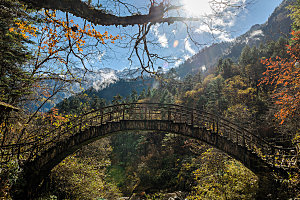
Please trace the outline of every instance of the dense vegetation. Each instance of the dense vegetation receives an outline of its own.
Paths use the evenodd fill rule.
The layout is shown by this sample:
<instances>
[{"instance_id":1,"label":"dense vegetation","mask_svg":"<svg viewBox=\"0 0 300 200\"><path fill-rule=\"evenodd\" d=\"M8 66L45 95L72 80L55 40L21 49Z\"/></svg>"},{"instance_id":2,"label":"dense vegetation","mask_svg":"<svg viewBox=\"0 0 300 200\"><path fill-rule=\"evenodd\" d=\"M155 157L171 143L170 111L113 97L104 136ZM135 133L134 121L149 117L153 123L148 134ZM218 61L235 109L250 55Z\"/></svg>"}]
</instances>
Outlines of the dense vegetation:
<instances>
[{"instance_id":1,"label":"dense vegetation","mask_svg":"<svg viewBox=\"0 0 300 200\"><path fill-rule=\"evenodd\" d=\"M252 199L259 194L269 192L274 189L271 185L260 186L256 176L238 162L218 151L196 141L171 134L136 133L123 133L109 138L112 151L109 157L111 163L106 172L107 180L117 185L123 194L130 197L133 193L142 194L155 194L157 200L160 195L162 199L165 192L184 191L189 199ZM290 134L297 132L298 114L286 120L284 124L280 124L282 119L274 117L275 111L279 109L278 105L274 104L271 94L275 87L260 83L268 66L260 61L265 58L275 59L280 58L289 58L286 47L289 43L288 39L281 38L277 41L254 47L245 46L237 64L229 59L220 59L217 65L205 75L200 71L194 75L190 75L180 80L175 70L171 70L156 80L159 87L141 91L139 94L135 91L125 98L119 95L114 96L112 104L135 102L146 102L175 103L204 110L228 119L248 129L271 142L275 142L279 145L292 146L292 141L295 136ZM105 102L102 100L97 100L98 96L89 96L87 92L63 101L58 107L62 113L66 114L74 112L73 106L78 105L76 112L79 113L85 110L100 108L93 101ZM295 188L298 183L296 173L292 177L293 182L275 190L274 194L283 199L295 192L300 193ZM284 138L284 144L279 142L279 138ZM85 102L79 106L80 102Z\"/></svg>"},{"instance_id":2,"label":"dense vegetation","mask_svg":"<svg viewBox=\"0 0 300 200\"><path fill-rule=\"evenodd\" d=\"M56 119L63 119L111 104L143 102L174 103L203 110L225 118L247 129L270 142L280 146L293 147L299 139L299 86L299 54L300 50L299 11L300 0L290 8L293 12L294 30L290 39L284 38L255 46L246 46L236 62L228 58L221 58L215 66L204 72L200 70L181 79L174 68L148 81L156 87L143 87L133 90L128 85L135 87L143 82L139 80L136 84L124 81L119 81L115 87L123 87L124 94L116 94L111 98L114 88L106 89L107 96L92 90L88 90L64 100L47 113L16 113L8 109L1 115L0 134L1 144L19 142L20 138L26 137L25 130L30 121L44 119L54 124ZM272 177L266 177L261 180L242 164L225 154L198 141L169 133L152 134L154 132L126 132L111 136L88 145L67 158L53 169L40 194L42 199L116 199L122 196L135 196L145 199L165 199L167 193L181 191L181 195L188 199L277 199L300 198L299 181L299 172L291 173L288 180L281 177L280 187L271 181ZM3 10L0 6L1 18L0 50L1 54L0 101L17 106L27 106L37 99L36 91L41 92L46 82L38 82L35 72L27 70L26 65L36 58L26 49L31 42L24 35L13 32L11 28L16 26L16 20L26 20L32 23L41 23L23 12L15 1L5 0L3 2L13 10ZM10 198L11 187L17 182L21 170L16 160L1 166L0 177L0 198ZM42 94L44 103L56 94L56 90L51 92L47 91ZM60 79L57 84L62 84Z\"/></svg>"}]
</instances>

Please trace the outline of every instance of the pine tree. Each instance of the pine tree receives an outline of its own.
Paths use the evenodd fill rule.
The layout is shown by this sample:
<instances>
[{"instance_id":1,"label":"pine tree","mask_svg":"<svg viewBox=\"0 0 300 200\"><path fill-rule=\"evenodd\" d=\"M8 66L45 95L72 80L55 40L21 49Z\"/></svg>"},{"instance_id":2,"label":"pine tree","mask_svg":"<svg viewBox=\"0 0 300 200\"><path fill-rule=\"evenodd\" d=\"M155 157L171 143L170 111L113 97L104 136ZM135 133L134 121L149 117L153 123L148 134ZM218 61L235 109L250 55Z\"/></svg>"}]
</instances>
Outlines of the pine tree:
<instances>
[{"instance_id":1,"label":"pine tree","mask_svg":"<svg viewBox=\"0 0 300 200\"><path fill-rule=\"evenodd\" d=\"M14 1L6 0L1 0L0 13L0 80L0 101L2 101L14 105L18 103L22 96L29 93L31 85L33 81L31 76L23 69L23 66L31 57L30 53L25 44L31 42L25 38L21 35L15 32L11 31L14 28L16 19L31 20L27 15L21 11L19 4Z\"/></svg>"}]
</instances>

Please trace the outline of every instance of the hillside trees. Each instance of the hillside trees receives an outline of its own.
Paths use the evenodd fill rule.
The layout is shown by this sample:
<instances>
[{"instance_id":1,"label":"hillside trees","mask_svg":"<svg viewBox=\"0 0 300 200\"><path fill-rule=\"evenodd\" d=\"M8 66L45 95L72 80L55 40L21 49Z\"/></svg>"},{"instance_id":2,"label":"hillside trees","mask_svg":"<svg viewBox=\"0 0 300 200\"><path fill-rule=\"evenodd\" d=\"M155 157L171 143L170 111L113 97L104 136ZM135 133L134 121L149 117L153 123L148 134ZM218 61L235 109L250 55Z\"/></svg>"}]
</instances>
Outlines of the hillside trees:
<instances>
[{"instance_id":1,"label":"hillside trees","mask_svg":"<svg viewBox=\"0 0 300 200\"><path fill-rule=\"evenodd\" d=\"M299 131L300 109L300 69L299 65L300 53L300 31L292 31L292 38L289 45L287 45L287 49L288 57L283 57L269 58L262 60L262 63L267 66L267 70L264 72L264 76L261 80L260 84L269 86L273 102L273 106L276 110L273 113L277 120L278 124L277 126L281 133L281 138L288 138L284 141L294 144L292 145L297 148L297 152L299 157L299 147L300 135ZM299 181L295 181L296 184L299 184Z\"/></svg>"},{"instance_id":2,"label":"hillside trees","mask_svg":"<svg viewBox=\"0 0 300 200\"><path fill-rule=\"evenodd\" d=\"M281 120L281 124L288 118L296 117L297 118L299 117L300 103L300 69L298 60L300 59L299 55L300 49L300 31L293 32L292 33L293 37L292 42L288 47L287 51L289 55L289 58L276 57L275 59L266 59L261 62L266 65L267 65L267 69L264 73L264 77L261 82L269 85L273 87L272 94L273 92L273 97L276 101L274 102L279 106L280 110L276 115L277 118Z\"/></svg>"},{"instance_id":3,"label":"hillside trees","mask_svg":"<svg viewBox=\"0 0 300 200\"><path fill-rule=\"evenodd\" d=\"M275 113L276 118L279 120L280 124L284 123L290 128L295 132L296 130L296 135L299 134L299 122L298 124L300 113L299 114L300 106L300 84L299 80L300 74L299 60L300 52L299 11L300 0L298 0L288 7L292 13L290 15L293 20L293 29L294 29L291 33L291 39L289 43L290 44L286 44L286 48L281 48L284 53L273 56L269 56L261 61L266 67L266 71L262 74L264 75L260 81L260 85L268 85L271 89L272 97L279 111Z\"/></svg>"},{"instance_id":4,"label":"hillside trees","mask_svg":"<svg viewBox=\"0 0 300 200\"><path fill-rule=\"evenodd\" d=\"M34 80L27 71L23 67L32 56L25 43L32 43L28 38L24 38L21 34L15 33L10 31L15 24L21 20L25 20L34 23L34 19L26 14L22 9L20 4L14 1L6 0L1 0L0 13L0 102L4 102L18 107L19 102L24 100L26 95L30 94ZM2 109L0 117L0 137L1 145L9 143L11 138L16 138L16 134L12 134L21 128L19 125L13 126L11 122L13 121L17 121L18 117L12 116L11 113L11 109ZM0 179L0 196L3 198L8 198L11 184L16 180L19 168L18 163L9 163L5 166L1 166Z\"/></svg>"},{"instance_id":5,"label":"hillside trees","mask_svg":"<svg viewBox=\"0 0 300 200\"><path fill-rule=\"evenodd\" d=\"M181 100L188 106L195 106L200 105L201 109L214 113L227 119L257 134L267 140L274 137L281 137L278 126L274 121L273 112L272 99L269 94L275 89L283 91L282 87L284 83L280 83L277 87L272 84L270 88L258 83L262 77L267 76L266 73L276 72L288 75L285 70L289 70L288 66L282 66L282 68L270 68L261 63L261 58L277 55L282 57L284 61L289 61L285 51L287 42L288 41L283 39L263 45L259 48L253 47L245 47L239 61L239 65L227 60L220 60L216 68L214 73L207 75L201 83L197 82L191 83L186 81L188 87L181 86L186 89L181 96ZM194 191L190 195L189 199L220 199L237 198L229 195L236 195L232 192L226 195L227 190L233 191L238 188L249 188L253 193L247 191L244 193L251 196L243 196L241 191L237 192L240 196L238 198L252 199L251 195L255 195L256 190L253 184L246 186L242 184L249 183L249 179L243 183L242 176L238 175L239 182L235 189L225 189L223 187L231 187L233 184L226 181L233 181L242 168L236 169L236 165L225 159L216 152L211 167L208 159L199 169L195 171L195 175L198 185L193 187ZM294 92L299 90L297 87L299 78L297 74L290 74L286 81L287 83L294 82L291 88L296 89ZM277 144L289 146L293 143L291 140L281 143L281 141L271 140ZM290 127L286 131L297 131L298 126L290 123ZM295 61L289 66L295 71ZM208 170L213 170L214 166L219 166L214 172ZM294 114L294 120L299 119ZM269 81L275 80L273 76ZM263 72L267 69L268 70L264 75ZM194 79L190 76L188 80ZM234 171L227 171L228 168ZM294 79L291 75L296 75ZM281 76L275 76L279 79ZM222 172L223 168L226 173ZM293 181L297 182L294 177ZM291 103L296 101L288 101ZM295 110L299 111L299 107ZM220 158L218 162L217 158Z\"/></svg>"},{"instance_id":6,"label":"hillside trees","mask_svg":"<svg viewBox=\"0 0 300 200\"><path fill-rule=\"evenodd\" d=\"M267 86L262 84L258 84L263 76L263 72L268 68L261 62L261 58L279 56L283 58L287 58L286 47L288 40L281 37L278 41L270 42L259 47L253 47L245 46L239 59L239 63L235 63L229 59L220 59L214 71L208 75L204 76L201 80L197 80L198 75L193 75L187 76L184 80L178 81L179 89L179 98L176 102L182 102L184 105L191 106L221 115L244 127L248 127L254 131L262 132L257 127L262 127L264 123L268 123L272 127L276 126L270 121L273 110L272 107L272 102L268 93L273 90L274 86ZM165 88L173 88L166 84Z\"/></svg>"},{"instance_id":7,"label":"hillside trees","mask_svg":"<svg viewBox=\"0 0 300 200\"><path fill-rule=\"evenodd\" d=\"M211 150L205 153L200 147L202 144L196 141L192 141L172 134L156 134L150 133L138 135L126 133L116 136L111 144L112 148L112 163L108 171L112 181L116 181L120 189L126 194L142 192L150 193L159 192L159 189L184 190L190 192L190 199L219 199L223 198L252 199L257 191L257 177L243 168L240 163L236 162L217 151ZM273 124L268 105L271 103L268 93L272 88L266 88L262 85L256 86L254 81L263 75L248 72L266 68L260 62L260 58L278 51L283 47L277 42L263 45L259 48L250 48L250 51L258 53L242 66L231 61L224 61L220 60L219 65L212 74L206 76L201 73L192 75L183 80L177 79L175 73L165 74L166 81L160 81L158 88L142 92L141 96L135 92L131 93L131 98L121 98L117 95L114 99L116 103L121 101L156 102L167 103L180 102L189 107L193 106L202 110L212 112L248 129L266 139L274 134L273 129L268 130ZM175 91L174 85L180 85ZM191 153L198 153L198 157ZM245 70L245 65L250 71ZM228 194L228 190L234 191Z\"/></svg>"},{"instance_id":8,"label":"hillside trees","mask_svg":"<svg viewBox=\"0 0 300 200\"><path fill-rule=\"evenodd\" d=\"M291 12L291 14L290 15L293 20L293 29L295 30L299 30L300 28L300 1L298 0L296 1L295 1L293 5L291 5L288 7Z\"/></svg>"},{"instance_id":9,"label":"hillside trees","mask_svg":"<svg viewBox=\"0 0 300 200\"><path fill-rule=\"evenodd\" d=\"M46 192L56 196L61 199L96 199L98 198L115 199L121 195L120 192L114 183L107 181L107 177L106 170L110 165L110 157L112 149L109 144L109 140L107 137L106 139L97 141L88 145L83 148L78 152L68 157L53 169L50 176L49 185L50 186Z\"/></svg>"},{"instance_id":10,"label":"hillside trees","mask_svg":"<svg viewBox=\"0 0 300 200\"><path fill-rule=\"evenodd\" d=\"M200 167L193 172L195 178L196 184L187 199L193 200L200 199L225 199L251 199L255 198L256 193L258 185L257 184L257 178L250 170L245 168L238 162L218 152L214 149L210 148L204 152L200 155L201 159L201 163Z\"/></svg>"}]
</instances>

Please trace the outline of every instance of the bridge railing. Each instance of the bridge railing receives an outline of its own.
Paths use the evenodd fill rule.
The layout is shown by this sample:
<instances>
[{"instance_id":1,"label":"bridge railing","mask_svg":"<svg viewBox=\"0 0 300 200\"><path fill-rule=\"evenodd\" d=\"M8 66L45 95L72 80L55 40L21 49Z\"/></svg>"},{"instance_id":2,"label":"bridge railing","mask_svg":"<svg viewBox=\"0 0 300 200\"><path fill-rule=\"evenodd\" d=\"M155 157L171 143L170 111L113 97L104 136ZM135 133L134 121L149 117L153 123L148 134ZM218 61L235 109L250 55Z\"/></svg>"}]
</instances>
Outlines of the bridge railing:
<instances>
[{"instance_id":1,"label":"bridge railing","mask_svg":"<svg viewBox=\"0 0 300 200\"><path fill-rule=\"evenodd\" d=\"M92 126L98 126L110 122L117 122L123 120L166 120L175 123L184 123L195 127L204 128L213 134L217 134L255 153L264 160L277 166L282 166L291 165L296 162L296 151L293 149L287 149L274 147L264 140L241 127L227 120L213 114L180 105L152 103L132 103L130 104L122 104L109 106L96 110L88 112L80 116L71 119L55 127L52 125L43 127L43 130L37 129L27 134L33 136L27 138L27 140L17 144L6 145L1 147L1 161L6 162L13 158L25 160L31 160L59 142L65 140L75 134Z\"/></svg>"}]
</instances>

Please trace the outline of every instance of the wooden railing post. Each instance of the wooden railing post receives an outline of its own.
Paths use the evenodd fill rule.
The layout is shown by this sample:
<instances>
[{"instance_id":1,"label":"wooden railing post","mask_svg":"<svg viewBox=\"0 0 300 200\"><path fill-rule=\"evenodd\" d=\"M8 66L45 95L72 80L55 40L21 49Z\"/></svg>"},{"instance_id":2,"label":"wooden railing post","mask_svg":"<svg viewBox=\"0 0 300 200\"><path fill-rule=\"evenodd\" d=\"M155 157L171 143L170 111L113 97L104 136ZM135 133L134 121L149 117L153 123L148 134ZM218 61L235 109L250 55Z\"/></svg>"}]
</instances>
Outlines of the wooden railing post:
<instances>
[{"instance_id":1,"label":"wooden railing post","mask_svg":"<svg viewBox=\"0 0 300 200\"><path fill-rule=\"evenodd\" d=\"M80 122L79 131L83 130L82 129L82 117L80 117Z\"/></svg>"},{"instance_id":2,"label":"wooden railing post","mask_svg":"<svg viewBox=\"0 0 300 200\"><path fill-rule=\"evenodd\" d=\"M245 132L243 130L242 135L243 135L243 139L242 143L243 147L246 147L245 136Z\"/></svg>"},{"instance_id":3,"label":"wooden railing post","mask_svg":"<svg viewBox=\"0 0 300 200\"><path fill-rule=\"evenodd\" d=\"M249 144L249 150L252 150L253 146L252 148L253 138L253 136L251 135L249 135L250 139L249 142L248 146Z\"/></svg>"},{"instance_id":4,"label":"wooden railing post","mask_svg":"<svg viewBox=\"0 0 300 200\"><path fill-rule=\"evenodd\" d=\"M100 123L102 126L103 122L103 109L102 108L100 112L101 118Z\"/></svg>"},{"instance_id":5,"label":"wooden railing post","mask_svg":"<svg viewBox=\"0 0 300 200\"><path fill-rule=\"evenodd\" d=\"M193 127L194 123L194 109L192 109L191 116L191 124Z\"/></svg>"},{"instance_id":6,"label":"wooden railing post","mask_svg":"<svg viewBox=\"0 0 300 200\"><path fill-rule=\"evenodd\" d=\"M90 126L94 125L93 124L93 119L91 117L89 120ZM74 129L74 133L76 132L76 128L75 130L76 126L75 125Z\"/></svg>"},{"instance_id":7,"label":"wooden railing post","mask_svg":"<svg viewBox=\"0 0 300 200\"><path fill-rule=\"evenodd\" d=\"M21 149L20 151L21 145L18 145L18 149L17 160L19 160L20 154L20 153Z\"/></svg>"},{"instance_id":8,"label":"wooden railing post","mask_svg":"<svg viewBox=\"0 0 300 200\"><path fill-rule=\"evenodd\" d=\"M217 117L216 122L216 132L218 135L219 131L219 119Z\"/></svg>"},{"instance_id":9,"label":"wooden railing post","mask_svg":"<svg viewBox=\"0 0 300 200\"><path fill-rule=\"evenodd\" d=\"M183 109L181 107L180 118L180 123L182 123L182 115L183 111L182 113Z\"/></svg>"},{"instance_id":10,"label":"wooden railing post","mask_svg":"<svg viewBox=\"0 0 300 200\"><path fill-rule=\"evenodd\" d=\"M125 120L125 103L123 106L122 115L122 119Z\"/></svg>"},{"instance_id":11,"label":"wooden railing post","mask_svg":"<svg viewBox=\"0 0 300 200\"><path fill-rule=\"evenodd\" d=\"M226 136L227 134L227 139L231 141L232 140L231 137L231 132L230 130L229 132L227 127L225 127L222 129L222 133L223 131Z\"/></svg>"},{"instance_id":12,"label":"wooden railing post","mask_svg":"<svg viewBox=\"0 0 300 200\"><path fill-rule=\"evenodd\" d=\"M236 137L236 142L238 145L238 139L239 135L238 135L237 131L235 131Z\"/></svg>"},{"instance_id":13,"label":"wooden railing post","mask_svg":"<svg viewBox=\"0 0 300 200\"><path fill-rule=\"evenodd\" d=\"M171 115L170 106L168 104L168 121L172 120L171 119Z\"/></svg>"}]
</instances>

